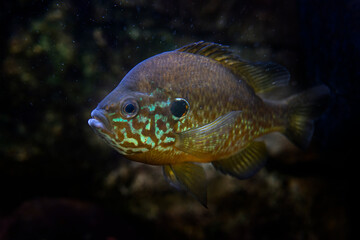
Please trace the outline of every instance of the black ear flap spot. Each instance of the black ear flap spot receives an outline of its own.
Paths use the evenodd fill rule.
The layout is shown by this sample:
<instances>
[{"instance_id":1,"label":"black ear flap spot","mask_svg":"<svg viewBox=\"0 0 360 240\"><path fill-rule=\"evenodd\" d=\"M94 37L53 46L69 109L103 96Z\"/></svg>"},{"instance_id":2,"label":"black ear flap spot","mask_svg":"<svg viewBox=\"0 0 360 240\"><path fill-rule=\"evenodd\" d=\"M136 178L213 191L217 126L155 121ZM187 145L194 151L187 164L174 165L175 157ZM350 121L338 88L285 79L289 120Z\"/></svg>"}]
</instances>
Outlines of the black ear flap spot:
<instances>
[{"instance_id":1,"label":"black ear flap spot","mask_svg":"<svg viewBox=\"0 0 360 240\"><path fill-rule=\"evenodd\" d=\"M185 116L189 110L190 108L189 104L185 99L181 98L177 98L171 103L170 108L170 110L172 115L177 118L181 118Z\"/></svg>"}]
</instances>

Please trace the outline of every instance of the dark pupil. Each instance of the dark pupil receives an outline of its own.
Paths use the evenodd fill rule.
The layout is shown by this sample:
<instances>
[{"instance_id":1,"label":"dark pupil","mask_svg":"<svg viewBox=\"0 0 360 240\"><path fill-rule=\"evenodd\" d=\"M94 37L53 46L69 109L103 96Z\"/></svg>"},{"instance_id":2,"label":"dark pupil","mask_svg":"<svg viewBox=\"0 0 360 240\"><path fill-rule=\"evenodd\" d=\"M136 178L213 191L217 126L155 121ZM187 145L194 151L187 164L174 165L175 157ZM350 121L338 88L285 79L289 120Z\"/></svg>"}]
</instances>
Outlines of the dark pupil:
<instances>
[{"instance_id":1,"label":"dark pupil","mask_svg":"<svg viewBox=\"0 0 360 240\"><path fill-rule=\"evenodd\" d=\"M124 109L126 113L133 113L135 110L135 106L132 104L130 103L126 105Z\"/></svg>"},{"instance_id":2,"label":"dark pupil","mask_svg":"<svg viewBox=\"0 0 360 240\"><path fill-rule=\"evenodd\" d=\"M171 112L174 116L179 118L183 116L187 111L187 109L188 107L186 102L182 100L180 100L172 103L170 110Z\"/></svg>"}]
</instances>

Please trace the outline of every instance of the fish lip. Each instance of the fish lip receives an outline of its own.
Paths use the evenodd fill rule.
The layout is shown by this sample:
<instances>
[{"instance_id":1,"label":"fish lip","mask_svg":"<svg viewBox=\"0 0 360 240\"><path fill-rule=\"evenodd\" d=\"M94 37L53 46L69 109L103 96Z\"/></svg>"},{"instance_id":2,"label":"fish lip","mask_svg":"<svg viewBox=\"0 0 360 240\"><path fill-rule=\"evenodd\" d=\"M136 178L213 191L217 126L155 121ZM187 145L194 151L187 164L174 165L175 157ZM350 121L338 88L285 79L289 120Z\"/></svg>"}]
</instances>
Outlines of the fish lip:
<instances>
[{"instance_id":1,"label":"fish lip","mask_svg":"<svg viewBox=\"0 0 360 240\"><path fill-rule=\"evenodd\" d=\"M107 132L112 132L111 129L110 123L104 112L105 111L100 109L96 109L91 112L91 117L88 121L89 126L95 130L95 129L99 130L101 129Z\"/></svg>"}]
</instances>

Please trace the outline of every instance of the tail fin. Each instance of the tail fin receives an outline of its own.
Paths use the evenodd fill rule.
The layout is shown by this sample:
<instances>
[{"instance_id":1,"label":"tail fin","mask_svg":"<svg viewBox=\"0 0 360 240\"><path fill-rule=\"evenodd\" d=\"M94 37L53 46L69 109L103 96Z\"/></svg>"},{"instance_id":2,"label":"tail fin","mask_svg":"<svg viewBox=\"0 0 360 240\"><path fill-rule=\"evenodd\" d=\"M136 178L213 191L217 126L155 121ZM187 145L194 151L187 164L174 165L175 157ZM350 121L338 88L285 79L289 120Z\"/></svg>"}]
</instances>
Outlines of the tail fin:
<instances>
[{"instance_id":1,"label":"tail fin","mask_svg":"<svg viewBox=\"0 0 360 240\"><path fill-rule=\"evenodd\" d=\"M287 99L288 109L288 125L285 131L285 135L300 148L306 149L310 142L313 134L314 128L314 120L319 117L323 113L327 106L330 94L329 93L329 89L325 86L321 85L291 97Z\"/></svg>"}]
</instances>

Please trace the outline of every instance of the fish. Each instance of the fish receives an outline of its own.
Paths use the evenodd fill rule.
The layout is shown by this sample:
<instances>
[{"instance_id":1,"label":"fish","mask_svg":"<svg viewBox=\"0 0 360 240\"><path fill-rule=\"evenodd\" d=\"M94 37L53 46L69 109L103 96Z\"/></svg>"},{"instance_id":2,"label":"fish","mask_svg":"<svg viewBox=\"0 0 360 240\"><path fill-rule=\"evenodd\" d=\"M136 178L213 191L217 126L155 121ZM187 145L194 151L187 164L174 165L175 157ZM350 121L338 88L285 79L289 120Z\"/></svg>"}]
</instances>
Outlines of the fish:
<instances>
[{"instance_id":1,"label":"fish","mask_svg":"<svg viewBox=\"0 0 360 240\"><path fill-rule=\"evenodd\" d=\"M296 145L304 149L310 144L314 128L314 120L322 114L329 91L326 86L321 85L280 100L266 99L261 95L270 95L276 89L289 86L290 74L286 68L273 62L260 62L252 63L244 60L227 46L215 43L201 41L187 45L175 50L158 54L139 63L125 75L116 88L105 97L91 113L91 118L87 121L91 128L113 148L130 160L147 164L162 166L164 177L174 187L187 191L206 207L207 203L207 187L206 174L202 164L209 163L220 172L241 179L246 179L251 177L264 167L267 157L266 145L262 137L274 132L280 132Z\"/></svg>"}]
</instances>

